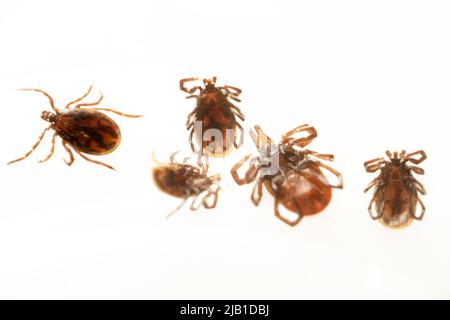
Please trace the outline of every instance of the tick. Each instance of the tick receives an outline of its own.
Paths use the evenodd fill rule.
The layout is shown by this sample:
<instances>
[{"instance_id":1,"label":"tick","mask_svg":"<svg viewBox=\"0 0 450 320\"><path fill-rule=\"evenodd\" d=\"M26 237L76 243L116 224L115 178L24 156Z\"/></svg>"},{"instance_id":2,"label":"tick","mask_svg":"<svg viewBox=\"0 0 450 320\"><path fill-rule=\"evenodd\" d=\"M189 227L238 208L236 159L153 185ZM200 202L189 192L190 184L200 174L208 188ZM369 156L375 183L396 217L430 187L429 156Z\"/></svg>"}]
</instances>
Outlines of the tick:
<instances>
[{"instance_id":1,"label":"tick","mask_svg":"<svg viewBox=\"0 0 450 320\"><path fill-rule=\"evenodd\" d=\"M48 131L53 130L50 154L39 163L45 162L51 158L54 153L57 135L61 138L63 147L69 155L69 160L64 160L67 165L71 166L75 160L73 151L86 160L93 163L101 165L114 170L112 166L99 161L88 158L85 154L96 155L104 155L112 152L119 146L121 139L121 133L117 124L110 117L99 111L104 111L111 112L118 115L131 118L137 118L142 116L125 114L121 112L106 108L92 107L99 104L103 98L102 93L97 101L89 103L80 102L91 93L92 85L87 92L82 96L66 104L62 110L55 107L53 98L49 94L42 90L33 88L27 89L18 89L25 91L33 91L38 92L46 96L53 111L42 111L41 118L49 124L40 135L37 141L25 155L15 160L8 162L8 165L24 160L36 149Z\"/></svg>"},{"instance_id":2,"label":"tick","mask_svg":"<svg viewBox=\"0 0 450 320\"><path fill-rule=\"evenodd\" d=\"M304 149L317 135L315 128L308 125L302 125L290 131L284 135L278 145L274 144L270 138L256 125L250 134L259 152L257 156L251 159L244 177L239 177L238 170L250 159L251 155L245 157L232 168L231 173L233 178L238 185L248 184L256 181L251 195L251 199L255 206L259 206L262 196L262 189L263 185L275 199L274 213L276 217L291 226L297 225L303 217L317 214L326 208L332 198L332 188L343 189L343 179L341 173L318 160L334 161L334 156L330 154L321 154L310 150ZM294 214L295 219L289 219L280 213L279 204ZM337 184L331 184L325 175L323 169L333 174L337 179ZM296 135L307 133L303 138Z\"/></svg>"},{"instance_id":3,"label":"tick","mask_svg":"<svg viewBox=\"0 0 450 320\"><path fill-rule=\"evenodd\" d=\"M391 228L399 228L408 226L414 220L422 220L426 208L419 197L419 193L425 196L426 192L424 187L413 175L413 173L424 175L424 170L416 165L424 161L427 157L425 152L422 150L407 154L404 150L399 153L395 152L385 151L388 159L382 158L378 158L365 162L364 166L367 172L372 173L379 171L381 172L367 187L364 192L374 188L374 194L370 202L368 209L370 215L374 220L378 220L384 225ZM419 204L421 212L417 215L417 204ZM375 204L375 210L372 209Z\"/></svg>"},{"instance_id":4,"label":"tick","mask_svg":"<svg viewBox=\"0 0 450 320\"><path fill-rule=\"evenodd\" d=\"M239 108L233 104L230 100L241 101L238 97L241 93L241 89L231 86L225 85L221 87L216 87L216 76L211 79L203 79L204 86L196 86L189 88L185 88L185 83L197 80L197 78L189 78L180 80L180 89L190 95L185 98L196 98L196 107L188 116L186 124L187 130L190 130L189 141L193 152L197 152L193 142L193 135L200 148L202 154L215 157L223 157L233 150L238 148L242 145L243 139L243 129L236 118L244 121L245 117Z\"/></svg>"},{"instance_id":5,"label":"tick","mask_svg":"<svg viewBox=\"0 0 450 320\"><path fill-rule=\"evenodd\" d=\"M175 158L177 151L170 156L170 163L160 163L153 155L153 159L157 166L153 168L153 178L156 185L161 191L173 196L184 199L181 204L166 217L168 217L180 209L186 203L189 198L193 199L190 208L193 211L197 210L202 206L207 209L211 209L216 207L218 199L220 177L219 173L208 177L208 163L204 161L199 160L196 166L187 163L188 158L184 159L183 163L178 163Z\"/></svg>"}]
</instances>

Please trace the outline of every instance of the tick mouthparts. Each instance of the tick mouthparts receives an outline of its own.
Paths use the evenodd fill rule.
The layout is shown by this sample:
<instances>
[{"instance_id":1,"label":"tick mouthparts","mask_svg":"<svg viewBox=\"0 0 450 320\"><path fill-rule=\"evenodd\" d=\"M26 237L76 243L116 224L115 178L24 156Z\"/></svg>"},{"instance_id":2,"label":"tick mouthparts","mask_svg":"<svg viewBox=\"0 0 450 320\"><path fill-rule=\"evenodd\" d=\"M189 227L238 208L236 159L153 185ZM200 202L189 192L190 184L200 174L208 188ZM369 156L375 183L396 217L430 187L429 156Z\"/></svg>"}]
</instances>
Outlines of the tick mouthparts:
<instances>
[{"instance_id":1,"label":"tick mouthparts","mask_svg":"<svg viewBox=\"0 0 450 320\"><path fill-rule=\"evenodd\" d=\"M49 122L53 122L55 118L55 114L54 114L51 112L47 111L43 111L41 114L41 118L46 121Z\"/></svg>"}]
</instances>

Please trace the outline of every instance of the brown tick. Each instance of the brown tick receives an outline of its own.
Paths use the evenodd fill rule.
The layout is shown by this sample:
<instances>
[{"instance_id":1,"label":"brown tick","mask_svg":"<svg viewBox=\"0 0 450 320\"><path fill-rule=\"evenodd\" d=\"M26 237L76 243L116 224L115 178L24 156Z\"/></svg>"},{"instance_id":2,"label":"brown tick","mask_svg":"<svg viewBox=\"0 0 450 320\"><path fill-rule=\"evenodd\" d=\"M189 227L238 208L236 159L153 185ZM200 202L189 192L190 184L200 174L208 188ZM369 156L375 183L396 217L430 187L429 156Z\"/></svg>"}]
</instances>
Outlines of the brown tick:
<instances>
[{"instance_id":1,"label":"brown tick","mask_svg":"<svg viewBox=\"0 0 450 320\"><path fill-rule=\"evenodd\" d=\"M423 217L425 212L425 207L419 197L418 192L425 196L426 192L424 186L416 180L412 173L423 175L424 170L416 165L424 161L427 157L424 151L421 150L408 154L404 150L399 153L387 151L388 160L381 158L377 158L363 163L366 171L372 173L380 170L380 174L372 181L364 191L366 192L373 187L375 188L374 194L370 202L368 209L370 216L375 220L377 219L384 225L391 228L399 228L407 226L415 219L420 221ZM416 215L417 203L421 208L421 213ZM372 209L375 203L375 213Z\"/></svg>"},{"instance_id":2,"label":"brown tick","mask_svg":"<svg viewBox=\"0 0 450 320\"><path fill-rule=\"evenodd\" d=\"M259 151L259 155L253 158L250 162L244 177L240 179L237 170L250 159L251 155L245 157L232 168L231 173L237 184L241 185L257 181L250 196L253 203L258 206L262 197L262 186L264 185L269 192L275 199L275 216L291 226L297 225L304 216L317 214L329 204L332 194L332 188L343 188L342 174L316 159L334 161L334 156L330 154L321 154L303 148L311 142L317 135L316 129L308 125L302 125L285 134L278 145L274 145L271 139L263 132L259 126L255 126L255 130L250 132L251 136ZM297 216L294 220L286 218L280 213L279 203ZM332 186L321 169L326 169L337 177L337 184ZM308 133L306 137L298 138L293 135L304 132Z\"/></svg>"},{"instance_id":3,"label":"brown tick","mask_svg":"<svg viewBox=\"0 0 450 320\"><path fill-rule=\"evenodd\" d=\"M186 82L197 80L197 78L189 78L180 80L180 89L190 95L185 98L195 98L197 102L195 109L189 114L186 124L187 130L190 130L189 141L193 152L196 152L193 140L194 133L197 142L201 147L201 153L209 156L222 157L226 155L235 148L239 148L242 144L243 140L243 128L237 121L236 117L243 121L246 119L240 109L231 103L229 99L240 102L239 96L242 90L232 86L215 87L216 77L210 79L203 79L204 87L199 86L195 86L189 89L184 86ZM237 129L239 129L240 139L237 138Z\"/></svg>"},{"instance_id":4,"label":"brown tick","mask_svg":"<svg viewBox=\"0 0 450 320\"><path fill-rule=\"evenodd\" d=\"M42 111L41 118L45 121L51 124L42 132L37 141L25 155L15 160L8 162L10 164L24 160L36 149L48 131L53 129L52 143L50 152L47 157L39 162L44 162L50 159L54 153L56 138L58 135L62 140L62 144L69 156L69 160L65 160L66 164L70 166L74 161L73 150L84 159L90 162L101 165L114 170L112 166L89 158L83 154L98 155L102 155L109 154L117 148L121 139L121 134L118 125L109 117L100 111L108 111L124 117L136 118L142 116L136 115L130 115L110 109L104 108L93 108L103 100L103 94L97 101L90 103L80 103L81 100L88 96L92 88L92 85L83 96L68 103L62 110L55 107L53 98L44 91L39 89L18 89L21 90L36 91L46 96L53 111Z\"/></svg>"},{"instance_id":5,"label":"brown tick","mask_svg":"<svg viewBox=\"0 0 450 320\"><path fill-rule=\"evenodd\" d=\"M219 174L207 176L208 168L208 163L199 159L197 167L187 163L188 158L184 159L183 163L176 162L175 157L178 152L174 152L170 157L170 163L160 163L153 155L153 160L157 165L153 170L153 178L156 185L160 190L170 195L183 199L181 204L166 217L168 217L180 209L186 203L189 198L193 198L190 209L194 211L199 209L202 206L207 209L215 208L218 200L218 193L220 189L219 184L220 178Z\"/></svg>"}]
</instances>

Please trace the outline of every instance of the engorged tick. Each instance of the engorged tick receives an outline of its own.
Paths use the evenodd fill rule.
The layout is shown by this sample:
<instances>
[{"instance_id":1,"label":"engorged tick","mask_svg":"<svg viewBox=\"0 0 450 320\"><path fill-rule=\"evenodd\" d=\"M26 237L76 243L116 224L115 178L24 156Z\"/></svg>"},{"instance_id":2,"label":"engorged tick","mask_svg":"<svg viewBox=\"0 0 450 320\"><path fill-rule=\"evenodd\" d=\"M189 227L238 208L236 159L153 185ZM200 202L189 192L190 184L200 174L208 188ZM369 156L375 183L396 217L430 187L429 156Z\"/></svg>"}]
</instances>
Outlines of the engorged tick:
<instances>
[{"instance_id":1,"label":"engorged tick","mask_svg":"<svg viewBox=\"0 0 450 320\"><path fill-rule=\"evenodd\" d=\"M243 139L243 128L237 121L236 117L243 121L245 117L239 108L229 101L229 99L240 102L238 97L241 93L241 89L231 86L215 87L216 77L210 79L203 79L204 87L199 86L195 86L189 89L184 86L186 82L197 80L197 78L189 78L180 80L180 89L190 95L185 98L196 98L197 103L195 108L188 116L186 127L190 132L189 141L193 152L196 152L193 140L194 133L197 142L200 146L202 154L215 157L221 157L225 156L235 148L236 149L242 145ZM239 129L239 140L237 137L237 129ZM194 93L198 90L197 94Z\"/></svg>"},{"instance_id":2,"label":"engorged tick","mask_svg":"<svg viewBox=\"0 0 450 320\"><path fill-rule=\"evenodd\" d=\"M69 160L64 160L68 166L72 165L75 159L72 150L78 154L84 159L90 162L101 165L114 170L113 166L89 158L83 154L98 155L104 155L112 152L119 146L121 139L121 133L117 124L110 117L99 111L108 111L124 117L135 118L142 117L139 115L129 115L112 109L93 107L99 104L103 98L102 94L97 101L90 103L80 103L81 100L88 96L92 88L92 84L86 93L82 96L66 104L62 110L55 107L54 101L51 96L43 90L31 88L29 89L18 89L26 91L35 91L41 93L47 97L53 112L47 111L43 111L41 115L42 119L51 124L42 132L37 141L25 155L15 160L8 162L8 165L24 160L36 149L48 131L53 129L52 143L50 152L47 157L39 162L44 162L50 159L54 153L56 138L58 135L62 140L62 144L69 156ZM90 108L81 108L83 107L92 107Z\"/></svg>"},{"instance_id":3,"label":"engorged tick","mask_svg":"<svg viewBox=\"0 0 450 320\"><path fill-rule=\"evenodd\" d=\"M384 225L391 228L399 228L408 226L414 220L421 220L425 212L425 207L417 193L426 194L424 186L412 175L412 172L422 175L424 174L424 170L416 165L424 161L427 157L424 151L420 150L409 154L404 150L399 153L387 151L388 160L382 158L378 158L365 162L364 166L367 172L372 173L380 170L380 174L372 181L364 191L366 192L373 187L375 188L374 194L370 202L368 209L370 215L374 220L378 220ZM417 216L417 203L421 208L421 213ZM371 209L375 203L375 212ZM415 165L408 165L409 162Z\"/></svg>"},{"instance_id":4,"label":"engorged tick","mask_svg":"<svg viewBox=\"0 0 450 320\"><path fill-rule=\"evenodd\" d=\"M231 173L238 186L256 181L251 195L251 199L255 206L259 206L262 196L262 186L264 185L269 192L275 199L275 216L291 226L297 225L304 216L317 214L327 207L331 199L333 188L343 189L342 175L334 169L316 159L334 161L334 156L330 154L321 154L303 148L311 142L317 135L316 129L308 125L302 125L285 134L278 145L274 145L270 137L264 134L259 126L254 126L254 131L250 131L252 139L255 143L259 153L256 157L252 158L244 177L240 179L237 170L250 159L251 155L245 157L232 168ZM296 219L289 219L280 213L279 203L296 215ZM327 170L337 177L337 183L333 185L328 180L321 168ZM294 135L303 132L308 133L306 137L294 137Z\"/></svg>"},{"instance_id":5,"label":"engorged tick","mask_svg":"<svg viewBox=\"0 0 450 320\"><path fill-rule=\"evenodd\" d=\"M153 153L153 160L157 165L153 170L153 178L156 185L160 190L170 195L183 199L181 204L166 217L168 217L180 209L186 202L189 198L193 198L190 209L194 211L199 209L203 205L204 208L209 209L215 208L217 203L219 189L220 175L216 174L211 176L207 176L209 166L206 161L202 161L200 156L196 166L187 163L188 158L184 159L183 163L176 162L175 157L178 152L174 152L170 157L170 163L162 163L157 160ZM212 196L212 203L208 202Z\"/></svg>"}]
</instances>

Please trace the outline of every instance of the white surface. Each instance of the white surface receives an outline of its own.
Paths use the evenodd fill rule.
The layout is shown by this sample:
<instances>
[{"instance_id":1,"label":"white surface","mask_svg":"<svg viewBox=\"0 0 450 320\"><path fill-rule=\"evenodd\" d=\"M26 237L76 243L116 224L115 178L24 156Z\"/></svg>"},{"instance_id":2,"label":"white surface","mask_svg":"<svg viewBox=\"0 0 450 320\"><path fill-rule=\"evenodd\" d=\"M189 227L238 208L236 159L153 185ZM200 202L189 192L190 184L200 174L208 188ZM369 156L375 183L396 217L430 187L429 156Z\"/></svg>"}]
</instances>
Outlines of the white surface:
<instances>
[{"instance_id":1,"label":"white surface","mask_svg":"<svg viewBox=\"0 0 450 320\"><path fill-rule=\"evenodd\" d=\"M1 103L0 134L2 141L0 180L0 298L450 298L450 233L448 148L450 91L450 1L125 1L0 1L0 91ZM178 79L191 76L208 77L218 75L218 82L243 88L241 108L247 117L245 128L257 123L274 139L301 123L315 125L320 135L310 146L312 150L336 154L335 168L344 174L345 190L335 192L331 204L322 214L306 219L293 229L273 217L273 200L266 193L258 209L249 201L251 186L236 187L229 174L230 166L254 148L249 138L242 150L212 164L211 173L221 172L223 189L216 210L192 213L186 208L167 221L164 216L179 204L179 200L158 192L151 179L151 152L155 148L160 159L166 159L173 150L189 151L184 123L194 104L178 88ZM117 151L100 159L119 168L118 174L78 159L70 169L62 161L65 152L59 144L54 158L45 164L36 164L49 151L49 138L29 159L8 168L4 163L26 152L46 125L38 116L49 107L44 96L11 89L34 86L49 91L59 106L82 94L93 81L106 97L101 106L147 115L143 120L114 117L122 128L123 140ZM429 157L422 165L427 174L420 178L430 193L423 199L428 209L424 220L400 231L390 230L371 220L366 210L370 197L361 191L374 176L365 173L362 162L382 155L386 149L404 149L411 151L424 148Z\"/></svg>"}]
</instances>

